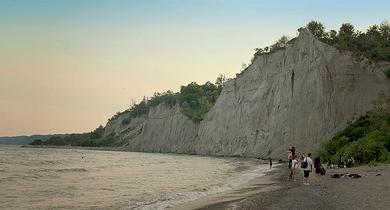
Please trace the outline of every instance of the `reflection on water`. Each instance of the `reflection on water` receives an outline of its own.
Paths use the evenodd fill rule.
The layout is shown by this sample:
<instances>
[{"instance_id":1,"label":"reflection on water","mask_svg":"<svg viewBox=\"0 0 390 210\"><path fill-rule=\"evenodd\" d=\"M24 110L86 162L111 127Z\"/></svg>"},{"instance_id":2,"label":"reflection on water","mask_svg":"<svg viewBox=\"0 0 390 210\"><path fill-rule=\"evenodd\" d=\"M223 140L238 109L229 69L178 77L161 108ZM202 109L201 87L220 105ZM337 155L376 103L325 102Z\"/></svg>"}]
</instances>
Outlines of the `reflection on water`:
<instances>
[{"instance_id":1,"label":"reflection on water","mask_svg":"<svg viewBox=\"0 0 390 210\"><path fill-rule=\"evenodd\" d=\"M250 161L227 158L217 158L194 156L123 152L85 150L71 149L52 149L5 147L0 147L0 209L157 209L163 209L184 201L194 199L209 194L229 189L243 181L250 178L251 174L240 171L236 167L243 167L249 170L260 167Z\"/></svg>"}]
</instances>

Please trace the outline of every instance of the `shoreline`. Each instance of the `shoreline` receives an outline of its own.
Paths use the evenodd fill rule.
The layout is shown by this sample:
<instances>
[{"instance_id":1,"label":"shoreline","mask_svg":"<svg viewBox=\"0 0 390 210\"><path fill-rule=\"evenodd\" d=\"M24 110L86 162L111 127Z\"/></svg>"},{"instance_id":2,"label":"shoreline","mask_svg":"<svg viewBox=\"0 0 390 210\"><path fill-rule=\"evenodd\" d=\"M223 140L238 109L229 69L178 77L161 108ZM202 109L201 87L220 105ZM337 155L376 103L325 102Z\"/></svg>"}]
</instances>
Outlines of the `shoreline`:
<instances>
[{"instance_id":1,"label":"shoreline","mask_svg":"<svg viewBox=\"0 0 390 210\"><path fill-rule=\"evenodd\" d=\"M260 195L260 199L271 192L277 191L281 189L279 182L275 177L281 175L280 171L279 173L280 167L285 164L278 164L271 169L268 169L263 172L262 175L250 180L246 184L234 189L229 190L221 193L212 195L187 202L174 206L168 209L177 210L189 209L194 210L211 210L234 209L240 209L241 203L247 203L249 198L256 198Z\"/></svg>"},{"instance_id":2,"label":"shoreline","mask_svg":"<svg viewBox=\"0 0 390 210\"><path fill-rule=\"evenodd\" d=\"M228 201L223 200L215 203L210 203L194 209L199 210L213 210L236 209L244 210L249 209L264 209L269 206L274 202L275 198L281 197L285 188L283 184L283 168L286 164L277 164L279 165L273 166L272 170L264 172L266 174L258 180L253 180L256 182L248 194L245 188L238 192L237 198L232 200Z\"/></svg>"},{"instance_id":3,"label":"shoreline","mask_svg":"<svg viewBox=\"0 0 390 210\"><path fill-rule=\"evenodd\" d=\"M198 156L202 157L221 158L232 158L245 159L255 161L268 161L268 158L254 157L247 157L235 155L231 156L217 155L210 155L191 153L172 153L156 152L140 151L136 151L126 150L126 148L120 147L95 147L73 146L69 146L47 145L7 145L10 146L14 146L24 148L40 148L61 149L72 149L87 150L108 151L129 152L139 153L156 154L162 154L177 155ZM284 163L286 162L279 159L272 159L274 165Z\"/></svg>"},{"instance_id":4,"label":"shoreline","mask_svg":"<svg viewBox=\"0 0 390 210\"><path fill-rule=\"evenodd\" d=\"M117 147L92 147L74 146L65 146L47 145L16 145L14 146L19 146L23 148L43 148L60 149L72 149L89 150L107 151L121 151L125 152L128 151L123 148Z\"/></svg>"}]
</instances>

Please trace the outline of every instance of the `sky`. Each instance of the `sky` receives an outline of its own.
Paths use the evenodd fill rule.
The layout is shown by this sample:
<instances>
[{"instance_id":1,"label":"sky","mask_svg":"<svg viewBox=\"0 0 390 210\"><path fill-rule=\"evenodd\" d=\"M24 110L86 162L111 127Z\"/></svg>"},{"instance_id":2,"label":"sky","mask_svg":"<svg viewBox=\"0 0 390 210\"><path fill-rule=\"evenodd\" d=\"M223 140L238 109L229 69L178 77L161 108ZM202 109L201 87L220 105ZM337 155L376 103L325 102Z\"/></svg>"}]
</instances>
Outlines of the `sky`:
<instances>
[{"instance_id":1,"label":"sky","mask_svg":"<svg viewBox=\"0 0 390 210\"><path fill-rule=\"evenodd\" d=\"M180 87L194 81L201 84L207 81L214 82L220 73L232 78L240 70L242 63L249 63L255 48L270 45L283 35L293 37L297 35L297 29L314 20L322 22L328 30L338 29L341 24L347 22L352 23L358 30L365 30L369 26L390 19L390 1L348 1L332 0L324 1L302 0L277 0L273 1L237 0L105 0L0 0L0 136L89 132L100 125L105 125L108 119L117 112L127 109L133 101L139 102L144 96L150 97L155 92L163 92L169 90L178 91Z\"/></svg>"}]
</instances>

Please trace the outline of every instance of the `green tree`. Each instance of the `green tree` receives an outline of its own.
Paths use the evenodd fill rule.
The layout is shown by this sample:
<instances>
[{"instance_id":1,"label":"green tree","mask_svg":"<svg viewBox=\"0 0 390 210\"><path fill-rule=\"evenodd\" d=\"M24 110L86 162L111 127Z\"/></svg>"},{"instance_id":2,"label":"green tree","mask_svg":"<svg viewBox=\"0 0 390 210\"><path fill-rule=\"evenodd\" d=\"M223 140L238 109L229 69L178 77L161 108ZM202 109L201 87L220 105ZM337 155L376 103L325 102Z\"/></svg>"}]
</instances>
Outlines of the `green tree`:
<instances>
[{"instance_id":1,"label":"green tree","mask_svg":"<svg viewBox=\"0 0 390 210\"><path fill-rule=\"evenodd\" d=\"M224 84L226 81L226 76L222 74L220 74L217 78L215 84L216 84L218 88L222 88Z\"/></svg>"},{"instance_id":2,"label":"green tree","mask_svg":"<svg viewBox=\"0 0 390 210\"><path fill-rule=\"evenodd\" d=\"M101 124L100 126L90 133L90 138L93 139L97 139L101 138L104 134L104 130L105 130L103 126Z\"/></svg>"},{"instance_id":3,"label":"green tree","mask_svg":"<svg viewBox=\"0 0 390 210\"><path fill-rule=\"evenodd\" d=\"M325 28L323 24L319 22L313 20L308 23L306 27L313 35L320 39L322 39L326 37L327 35L325 31Z\"/></svg>"},{"instance_id":4,"label":"green tree","mask_svg":"<svg viewBox=\"0 0 390 210\"><path fill-rule=\"evenodd\" d=\"M286 36L284 35L278 40L277 41L277 42L270 46L270 52L274 52L280 49L282 49L286 47L286 45L290 39Z\"/></svg>"},{"instance_id":5,"label":"green tree","mask_svg":"<svg viewBox=\"0 0 390 210\"><path fill-rule=\"evenodd\" d=\"M390 25L389 21L385 20L387 21L383 21L380 25L379 30L383 40L386 42L390 41Z\"/></svg>"},{"instance_id":6,"label":"green tree","mask_svg":"<svg viewBox=\"0 0 390 210\"><path fill-rule=\"evenodd\" d=\"M339 30L339 34L340 38L342 38L346 39L354 37L355 33L355 30L353 25L349 23L343 23L340 28Z\"/></svg>"}]
</instances>

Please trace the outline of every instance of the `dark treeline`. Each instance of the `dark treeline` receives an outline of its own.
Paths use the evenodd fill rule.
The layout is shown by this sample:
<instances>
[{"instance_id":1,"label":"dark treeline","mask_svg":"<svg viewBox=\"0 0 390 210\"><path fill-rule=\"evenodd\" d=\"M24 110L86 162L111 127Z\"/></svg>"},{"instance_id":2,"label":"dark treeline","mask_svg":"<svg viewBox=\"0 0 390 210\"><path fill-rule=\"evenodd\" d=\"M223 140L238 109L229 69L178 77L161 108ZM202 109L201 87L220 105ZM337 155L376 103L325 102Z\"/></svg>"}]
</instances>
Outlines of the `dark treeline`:
<instances>
[{"instance_id":1,"label":"dark treeline","mask_svg":"<svg viewBox=\"0 0 390 210\"><path fill-rule=\"evenodd\" d=\"M31 145L46 145L69 146L79 146L96 147L100 147L121 146L119 145L115 145L116 139L112 135L104 137L104 126L100 126L91 132L79 134L71 134L59 135L55 135L51 137L45 141L40 140L42 139L37 139L32 142Z\"/></svg>"}]
</instances>

